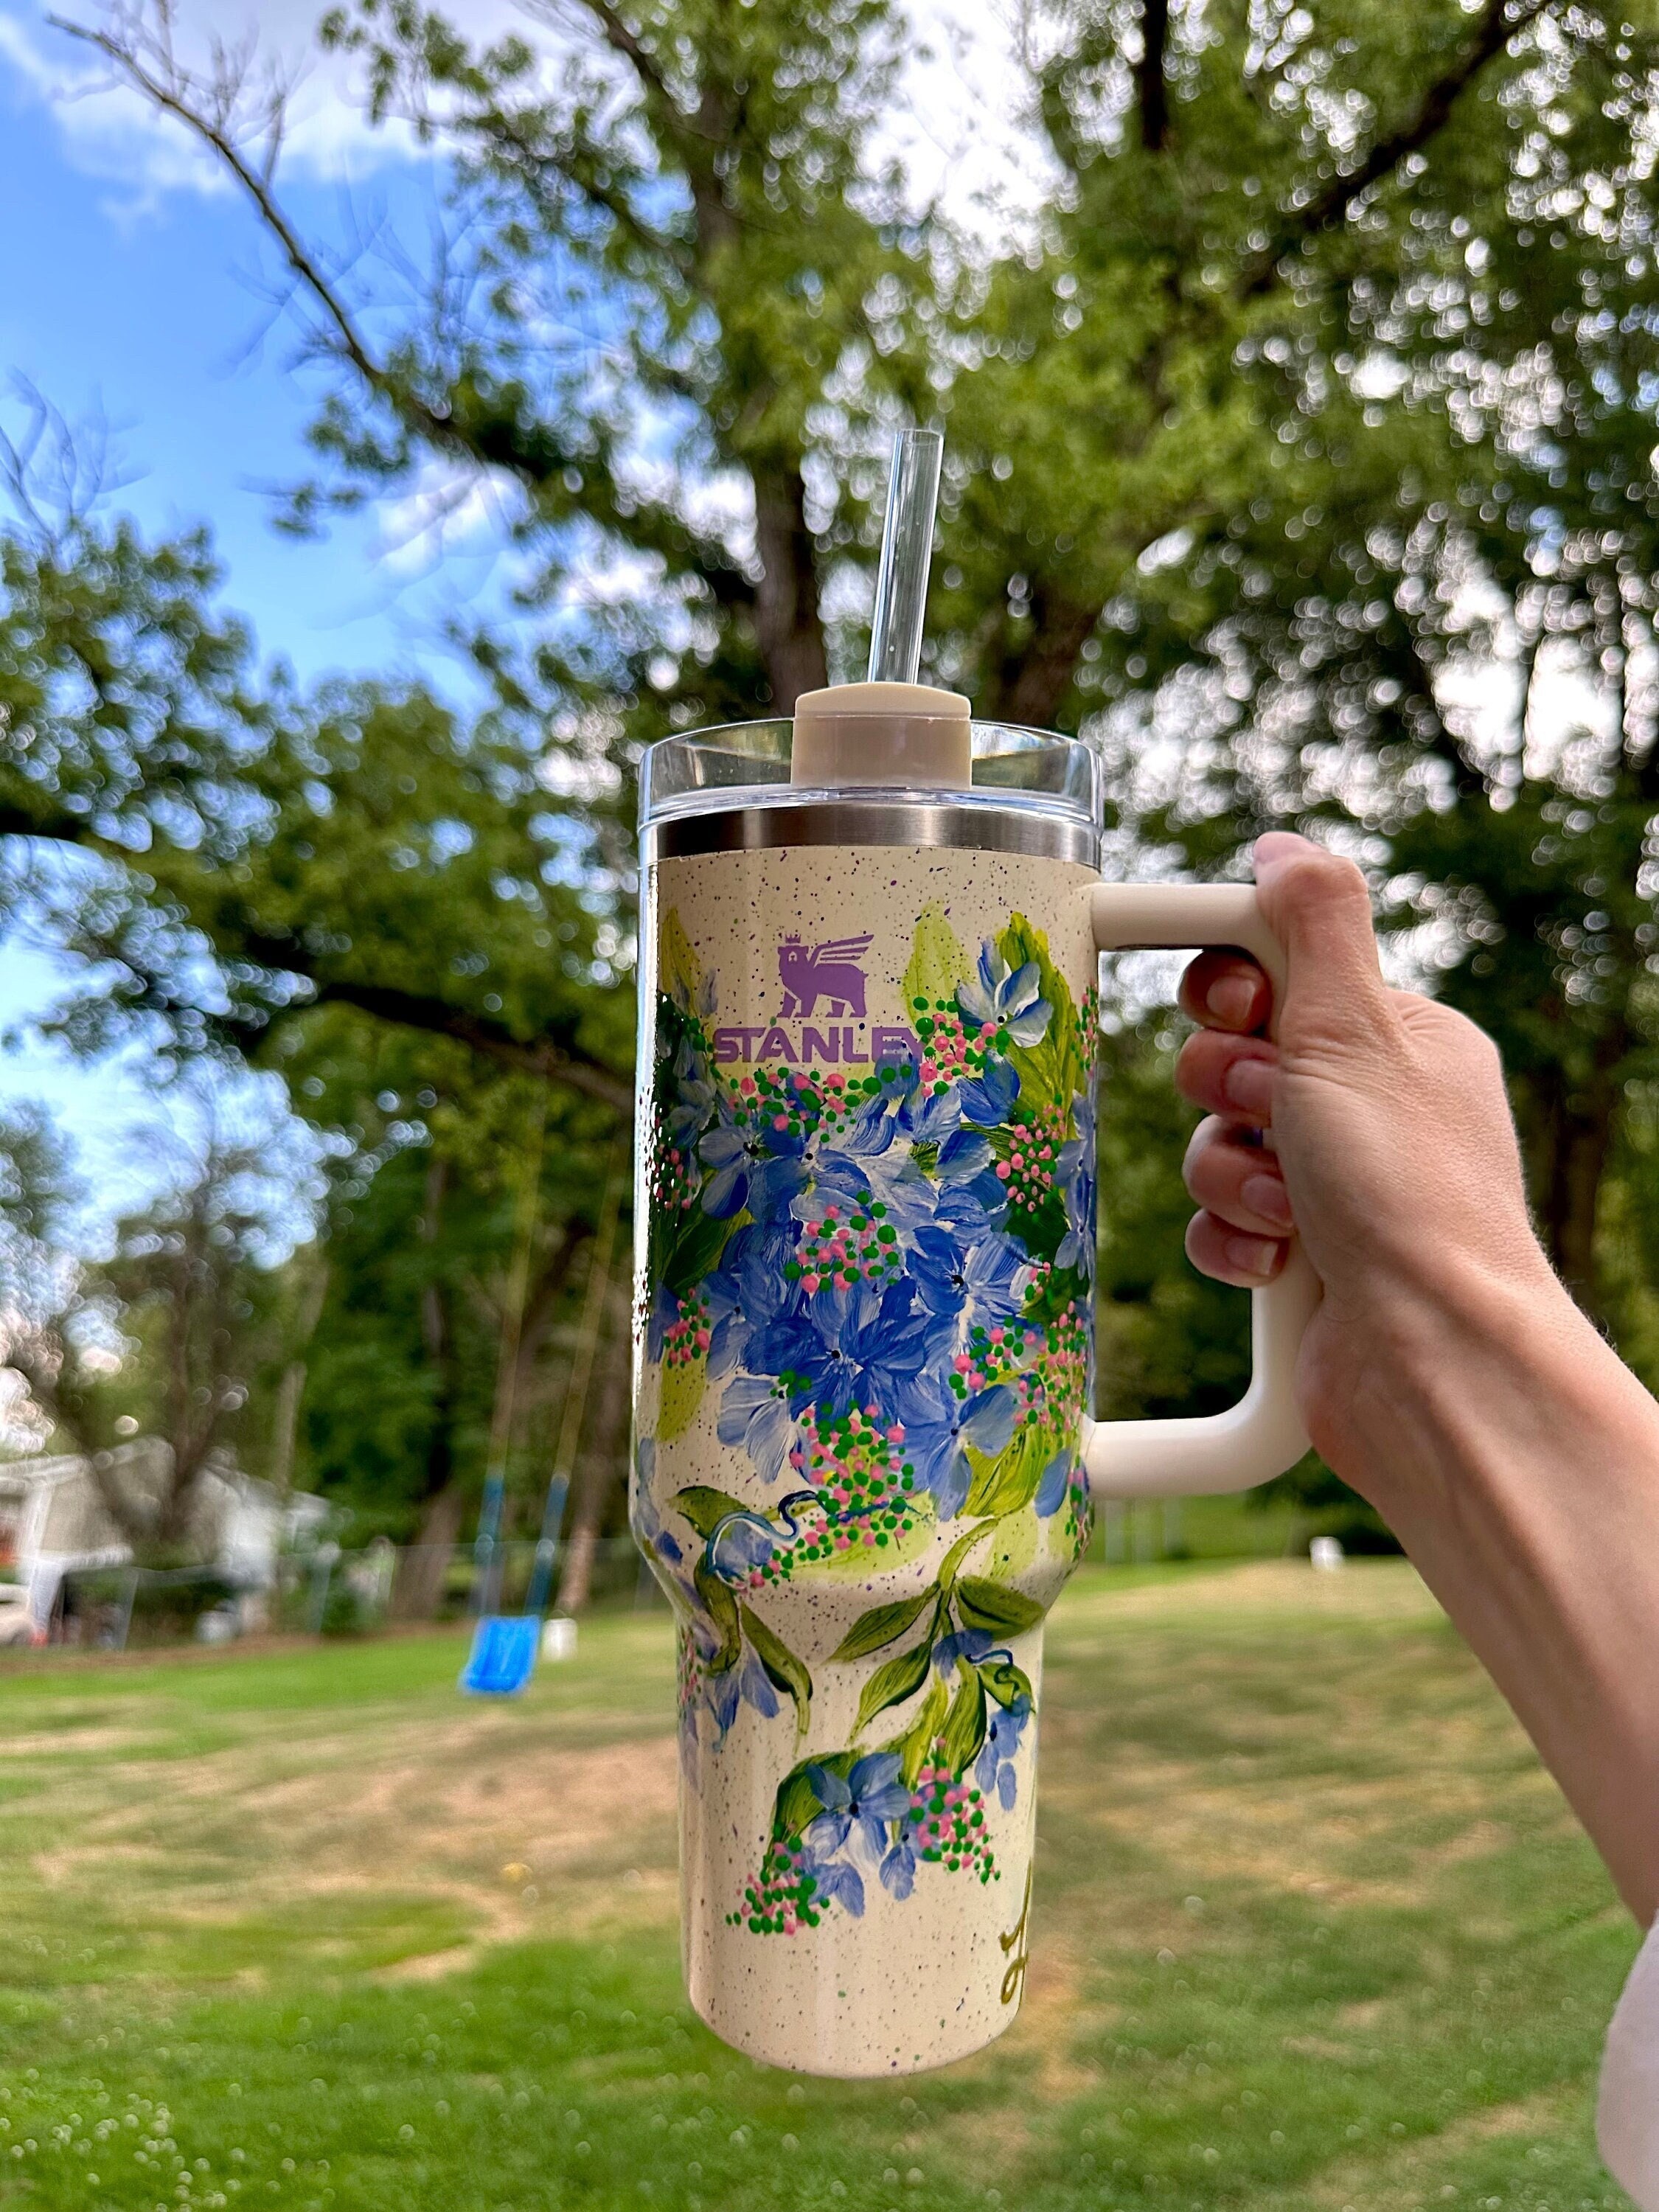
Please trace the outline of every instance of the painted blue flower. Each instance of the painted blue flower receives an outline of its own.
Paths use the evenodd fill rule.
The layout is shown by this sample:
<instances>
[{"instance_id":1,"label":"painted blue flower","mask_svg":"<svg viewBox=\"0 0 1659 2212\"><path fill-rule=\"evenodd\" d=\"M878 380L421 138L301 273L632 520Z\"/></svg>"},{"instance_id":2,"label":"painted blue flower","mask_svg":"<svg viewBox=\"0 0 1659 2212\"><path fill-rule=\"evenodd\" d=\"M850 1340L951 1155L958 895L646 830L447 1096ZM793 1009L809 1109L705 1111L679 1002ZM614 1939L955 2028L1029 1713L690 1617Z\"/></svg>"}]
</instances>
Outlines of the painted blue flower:
<instances>
[{"instance_id":1,"label":"painted blue flower","mask_svg":"<svg viewBox=\"0 0 1659 2212\"><path fill-rule=\"evenodd\" d=\"M754 1652L747 1650L736 1666L704 1676L705 1696L720 1739L723 1741L735 1720L740 1702L750 1705L764 1719L775 1718L779 1711L778 1697Z\"/></svg>"},{"instance_id":2,"label":"painted blue flower","mask_svg":"<svg viewBox=\"0 0 1659 2212\"><path fill-rule=\"evenodd\" d=\"M727 1218L746 1207L757 1221L775 1221L784 1215L806 1178L802 1156L806 1140L801 1127L769 1127L751 1113L727 1109L700 1140L699 1156L708 1172L702 1192L702 1210L718 1218Z\"/></svg>"},{"instance_id":3,"label":"painted blue flower","mask_svg":"<svg viewBox=\"0 0 1659 2212\"><path fill-rule=\"evenodd\" d=\"M777 1548L778 1531L761 1515L749 1511L730 1514L715 1527L705 1547L705 1560L714 1574L729 1583L744 1583L756 1569L764 1565Z\"/></svg>"},{"instance_id":4,"label":"painted blue flower","mask_svg":"<svg viewBox=\"0 0 1659 2212\"><path fill-rule=\"evenodd\" d=\"M1012 1390L1000 1383L966 1398L959 1398L936 1371L905 1387L895 1402L904 1430L903 1449L919 1486L933 1493L939 1519L953 1518L966 1501L972 1473L966 1453L969 1447L991 1458L1002 1451L1012 1437L1018 1403Z\"/></svg>"},{"instance_id":5,"label":"painted blue flower","mask_svg":"<svg viewBox=\"0 0 1659 2212\"><path fill-rule=\"evenodd\" d=\"M1076 1133L1061 1149L1055 1162L1055 1176L1060 1188L1067 1231L1055 1253L1055 1267L1075 1269L1087 1283L1093 1281L1096 1257L1096 1119L1093 1083L1086 1092L1077 1095L1073 1102L1073 1125Z\"/></svg>"},{"instance_id":6,"label":"painted blue flower","mask_svg":"<svg viewBox=\"0 0 1659 2212\"><path fill-rule=\"evenodd\" d=\"M980 1129L991 1130L1005 1125L1020 1093L1020 1079L1012 1062L1003 1056L994 1054L988 1058L980 1076L966 1078L957 1086L962 1121Z\"/></svg>"},{"instance_id":7,"label":"painted blue flower","mask_svg":"<svg viewBox=\"0 0 1659 2212\"><path fill-rule=\"evenodd\" d=\"M801 1218L811 1218L826 1197L863 1206L883 1206L885 1218L905 1239L939 1216L957 1210L963 1194L971 1194L978 1211L988 1213L1006 1204L988 1141L980 1130L963 1127L955 1097L932 1100L902 1091L873 1105L868 1127L848 1132L848 1140L819 1157L813 1190L794 1207Z\"/></svg>"},{"instance_id":8,"label":"painted blue flower","mask_svg":"<svg viewBox=\"0 0 1659 2212\"><path fill-rule=\"evenodd\" d=\"M879 1290L862 1279L850 1286L835 1285L806 1297L751 1336L745 1358L751 1370L787 1379L790 1406L797 1412L813 1406L843 1416L855 1405L891 1405L904 1378L914 1375L924 1354L927 1316L915 1310L914 1285L903 1278Z\"/></svg>"},{"instance_id":9,"label":"painted blue flower","mask_svg":"<svg viewBox=\"0 0 1659 2212\"><path fill-rule=\"evenodd\" d=\"M1070 1450L1063 1448L1048 1464L1043 1472L1033 1503L1039 1517L1048 1518L1057 1512L1066 1498L1073 1463Z\"/></svg>"},{"instance_id":10,"label":"painted blue flower","mask_svg":"<svg viewBox=\"0 0 1659 2212\"><path fill-rule=\"evenodd\" d=\"M697 1049L690 1035L683 1036L677 1048L668 1079L668 1094L673 1101L664 1124L667 1141L689 1158L698 1139L715 1117L721 1093L705 1054Z\"/></svg>"},{"instance_id":11,"label":"painted blue flower","mask_svg":"<svg viewBox=\"0 0 1659 2212\"><path fill-rule=\"evenodd\" d=\"M777 1480L784 1472L788 1452L794 1439L794 1426L787 1401L772 1374L739 1374L733 1378L723 1395L717 1425L719 1441L730 1447L743 1446L759 1473L769 1481Z\"/></svg>"},{"instance_id":12,"label":"painted blue flower","mask_svg":"<svg viewBox=\"0 0 1659 2212\"><path fill-rule=\"evenodd\" d=\"M988 1797L994 1791L1005 1812L1013 1809L1017 1795L1017 1774L1013 1761L1032 1710L1030 1700L1021 1696L1011 1707L994 1709L985 1743L975 1763L975 1776L980 1788Z\"/></svg>"},{"instance_id":13,"label":"painted blue flower","mask_svg":"<svg viewBox=\"0 0 1659 2212\"><path fill-rule=\"evenodd\" d=\"M884 1887L899 1901L909 1899L914 1886L918 1862L914 1840L914 1830L907 1826L883 1859L880 1868L880 1878Z\"/></svg>"},{"instance_id":14,"label":"painted blue flower","mask_svg":"<svg viewBox=\"0 0 1659 2212\"><path fill-rule=\"evenodd\" d=\"M876 1863L887 1847L889 1824L903 1818L909 1809L910 1795L902 1778L902 1762L897 1753L884 1752L868 1754L856 1762L846 1777L817 1764L808 1765L805 1778L825 1809L806 1829L806 1843L812 1850L828 1855L842 1849L850 1838L864 1844Z\"/></svg>"},{"instance_id":15,"label":"painted blue flower","mask_svg":"<svg viewBox=\"0 0 1659 2212\"><path fill-rule=\"evenodd\" d=\"M635 1481L630 1504L630 1524L636 1543L644 1553L652 1553L670 1565L678 1565L685 1556L678 1541L664 1526L659 1514L653 1491L655 1442L648 1437L638 1440L635 1453Z\"/></svg>"},{"instance_id":16,"label":"painted blue flower","mask_svg":"<svg viewBox=\"0 0 1659 2212\"><path fill-rule=\"evenodd\" d=\"M933 1650L933 1664L940 1674L947 1678L953 1674L958 1660L975 1661L984 1656L991 1650L994 1639L989 1632L977 1628L968 1628L953 1632L939 1639Z\"/></svg>"},{"instance_id":17,"label":"painted blue flower","mask_svg":"<svg viewBox=\"0 0 1659 2212\"><path fill-rule=\"evenodd\" d=\"M750 1332L776 1316L794 1293L785 1271L793 1252L799 1231L792 1219L780 1224L757 1222L740 1227L726 1244L719 1267L704 1280L703 1293L708 1306L711 1336L707 1370L711 1379L720 1379L737 1367Z\"/></svg>"},{"instance_id":18,"label":"painted blue flower","mask_svg":"<svg viewBox=\"0 0 1659 2212\"><path fill-rule=\"evenodd\" d=\"M840 1902L853 1917L861 1917L865 1908L864 1882L856 1868L848 1861L821 1857L808 1848L802 1852L802 1872L811 1876L815 1886L814 1904Z\"/></svg>"},{"instance_id":19,"label":"painted blue flower","mask_svg":"<svg viewBox=\"0 0 1659 2212\"><path fill-rule=\"evenodd\" d=\"M1052 1009L1041 995L1041 972L1036 962L1027 962L1012 972L993 939L983 942L975 973L957 988L957 1005L963 1017L980 1025L992 1024L1024 1048L1034 1046L1045 1036Z\"/></svg>"},{"instance_id":20,"label":"painted blue flower","mask_svg":"<svg viewBox=\"0 0 1659 2212\"><path fill-rule=\"evenodd\" d=\"M921 1304L943 1328L935 1333L935 1340L953 1346L963 1341L975 1324L988 1328L1007 1322L1021 1310L1030 1263L1024 1249L1014 1239L1000 1232L962 1235L935 1224L916 1231L908 1265Z\"/></svg>"}]
</instances>

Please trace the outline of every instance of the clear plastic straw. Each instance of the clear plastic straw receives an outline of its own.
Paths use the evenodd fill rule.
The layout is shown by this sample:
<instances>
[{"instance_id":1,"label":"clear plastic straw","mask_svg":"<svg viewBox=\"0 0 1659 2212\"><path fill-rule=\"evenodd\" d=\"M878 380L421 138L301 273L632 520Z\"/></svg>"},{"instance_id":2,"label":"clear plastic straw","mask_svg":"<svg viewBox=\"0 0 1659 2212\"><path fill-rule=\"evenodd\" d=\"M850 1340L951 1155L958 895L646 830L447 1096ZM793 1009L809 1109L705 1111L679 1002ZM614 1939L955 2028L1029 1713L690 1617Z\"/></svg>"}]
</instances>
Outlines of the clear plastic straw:
<instances>
[{"instance_id":1,"label":"clear plastic straw","mask_svg":"<svg viewBox=\"0 0 1659 2212\"><path fill-rule=\"evenodd\" d=\"M944 441L940 432L907 428L895 438L872 619L868 680L914 683L917 678Z\"/></svg>"}]
</instances>

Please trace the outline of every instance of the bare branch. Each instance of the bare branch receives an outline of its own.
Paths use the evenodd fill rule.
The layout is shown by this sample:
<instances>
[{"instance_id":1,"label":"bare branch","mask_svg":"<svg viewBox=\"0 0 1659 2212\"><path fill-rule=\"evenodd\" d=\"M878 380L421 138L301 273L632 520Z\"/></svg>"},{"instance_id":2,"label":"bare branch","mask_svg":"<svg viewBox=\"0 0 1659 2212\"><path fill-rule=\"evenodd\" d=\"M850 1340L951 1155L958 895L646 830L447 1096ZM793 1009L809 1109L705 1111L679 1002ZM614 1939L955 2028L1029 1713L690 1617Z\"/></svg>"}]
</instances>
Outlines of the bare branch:
<instances>
[{"instance_id":1,"label":"bare branch","mask_svg":"<svg viewBox=\"0 0 1659 2212\"><path fill-rule=\"evenodd\" d=\"M1292 210L1276 240L1248 267L1240 289L1244 297L1257 296L1273 288L1282 258L1308 240L1340 226L1362 197L1395 173L1405 160L1427 145L1446 125L1459 97L1481 70L1550 4L1552 0L1487 0L1474 34L1447 70L1427 87L1412 116L1401 127L1376 142L1357 169L1335 178L1303 209Z\"/></svg>"},{"instance_id":2,"label":"bare branch","mask_svg":"<svg viewBox=\"0 0 1659 2212\"><path fill-rule=\"evenodd\" d=\"M335 345L370 386L434 442L453 447L457 441L447 419L392 378L374 355L317 257L300 237L275 193L274 177L284 116L285 88L274 84L266 94L262 118L264 149L258 161L249 155L237 131L237 106L245 84L246 62L216 46L215 76L205 85L177 63L173 53L168 7L157 7L158 32L146 35L140 9L124 6L111 15L112 27L98 27L53 15L46 19L57 28L102 54L117 73L163 112L171 115L211 150L252 202L280 248L288 268L331 328Z\"/></svg>"}]
</instances>

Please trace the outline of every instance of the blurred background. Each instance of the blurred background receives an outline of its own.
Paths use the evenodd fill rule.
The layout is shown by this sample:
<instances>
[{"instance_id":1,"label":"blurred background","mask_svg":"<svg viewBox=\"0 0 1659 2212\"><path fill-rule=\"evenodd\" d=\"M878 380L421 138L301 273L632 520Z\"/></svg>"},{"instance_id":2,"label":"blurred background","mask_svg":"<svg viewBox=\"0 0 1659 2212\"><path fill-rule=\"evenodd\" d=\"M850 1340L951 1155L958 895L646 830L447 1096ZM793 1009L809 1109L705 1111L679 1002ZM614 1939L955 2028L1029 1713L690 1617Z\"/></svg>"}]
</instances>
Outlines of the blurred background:
<instances>
[{"instance_id":1,"label":"blurred background","mask_svg":"<svg viewBox=\"0 0 1659 2212\"><path fill-rule=\"evenodd\" d=\"M18 1726L65 1790L58 1816L135 1833L155 1759L226 1756L234 1708L259 1758L142 1831L173 1869L255 1887L283 1800L292 1714L353 1685L368 1702L312 1778L332 1813L352 1796L372 1743L440 1754L456 1662L414 1627L528 1595L538 1535L556 1537L559 1610L615 1651L586 1721L550 1688L540 1726L627 1744L668 1666L625 1528L636 768L666 732L787 711L863 665L887 453L896 427L932 422L947 437L923 677L968 692L979 715L1085 732L1100 746L1110 868L1237 877L1264 829L1292 825L1367 870L1395 980L1443 995L1499 1041L1542 1235L1575 1295L1650 1382L1659 1381L1659 27L1586 0L356 0L314 23L309 4L0 6L0 1638L96 1649L404 1626L298 1675L18 1674ZM1274 1820L1333 1811L1331 1868L1303 1872L1222 1946L1281 2073L1231 2096L1251 2204L1415 2202L1420 2176L1320 2162L1450 2123L1448 2197L1512 2153L1486 2202L1612 2203L1585 2145L1592 2028L1625 1937L1517 1740L1396 1565L1366 1568L1351 1636L1266 1565L1234 1682L1225 1634L1195 1647L1171 1590L1207 1561L1376 1551L1388 1533L1312 1462L1258 1500L1102 1516L1096 1597L1110 1580L1149 1612L1116 1676L1133 1798L1265 1727ZM1181 1257L1178 963L1150 955L1107 975L1098 1279L1103 1411L1210 1408L1238 1393L1246 1304ZM414 1818L418 1760L307 1921L290 1887L219 1958L257 1983L288 1943L368 1976L532 1915L529 1846L489 1812L495 1718L453 1756L479 1761L417 1911L364 1903L378 1820ZM1054 2201L1232 2202L1173 2088L1084 2146L1094 2058L1054 2058ZM530 2016L609 2065L693 2028L656 1960L650 2004L574 1953L533 2000L499 1979L455 2014ZM100 1923L76 1845L39 1880L41 1989L130 1961L155 1900ZM1480 2008L1364 2024L1383 1986L1549 1987L1553 2033L1506 2089ZM1134 1975L1097 2017L1119 2064L1167 2060L1201 2103L1238 2055L1188 1994L1133 2032ZM1209 1907L1144 1833L1110 1844L1126 1961ZM1577 2148L1571 2190L1468 2116L1551 2096ZM468 2155L431 2201L563 2203ZM1382 1881L1369 1931L1311 1950L1345 1882ZM650 1942L669 1940L666 1826L638 1849ZM1341 1760L1398 1725L1389 1820ZM794 2191L885 2206L912 2155ZM595 2201L635 2203L640 2109L617 2106L616 2167ZM192 2169L151 2080L143 2154ZM93 2106L66 2073L63 2183ZM270 2190L334 2192L270 2149ZM322 2050L290 2004L270 2048ZM488 1476L502 1500L497 1542L476 1545ZM1226 1826L1222 1797L1193 1798L1194 1835Z\"/></svg>"}]
</instances>

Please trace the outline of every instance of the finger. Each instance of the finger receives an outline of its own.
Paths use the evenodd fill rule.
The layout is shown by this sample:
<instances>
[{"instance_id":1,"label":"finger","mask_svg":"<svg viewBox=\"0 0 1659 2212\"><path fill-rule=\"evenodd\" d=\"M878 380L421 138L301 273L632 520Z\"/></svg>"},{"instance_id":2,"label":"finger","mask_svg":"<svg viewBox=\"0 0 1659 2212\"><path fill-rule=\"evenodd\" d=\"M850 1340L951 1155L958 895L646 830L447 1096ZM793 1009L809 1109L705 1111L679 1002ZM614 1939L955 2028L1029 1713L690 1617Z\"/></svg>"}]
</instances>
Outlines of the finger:
<instances>
[{"instance_id":1,"label":"finger","mask_svg":"<svg viewBox=\"0 0 1659 2212\"><path fill-rule=\"evenodd\" d=\"M1260 1146L1241 1141L1236 1127L1212 1115L1200 1124L1189 1144L1183 1164L1183 1178L1189 1194L1201 1208L1237 1230L1283 1238L1293 1226L1290 1199L1275 1156Z\"/></svg>"},{"instance_id":2,"label":"finger","mask_svg":"<svg viewBox=\"0 0 1659 2212\"><path fill-rule=\"evenodd\" d=\"M1288 1019L1287 1036L1348 1038L1368 1035L1385 1016L1390 995L1382 978L1365 878L1353 862L1292 833L1273 832L1257 840L1253 860L1260 902L1269 925L1285 947L1289 981L1281 1025Z\"/></svg>"},{"instance_id":3,"label":"finger","mask_svg":"<svg viewBox=\"0 0 1659 2212\"><path fill-rule=\"evenodd\" d=\"M1287 1241L1241 1232L1206 1212L1195 1215L1188 1224L1185 1240L1188 1256L1199 1271L1210 1278L1238 1287L1256 1288L1271 1280L1282 1268L1288 1249Z\"/></svg>"},{"instance_id":4,"label":"finger","mask_svg":"<svg viewBox=\"0 0 1659 2212\"><path fill-rule=\"evenodd\" d=\"M1233 1036L1201 1030L1187 1039L1176 1060L1176 1083L1181 1095L1202 1109L1231 1121L1261 1127L1271 1127L1278 1048L1262 1038Z\"/></svg>"},{"instance_id":5,"label":"finger","mask_svg":"<svg viewBox=\"0 0 1659 2212\"><path fill-rule=\"evenodd\" d=\"M1259 965L1247 956L1235 951L1218 949L1201 952L1189 965L1181 984L1180 1004L1189 1017L1207 1028L1245 1034L1265 1026L1271 1009L1271 986Z\"/></svg>"}]
</instances>

